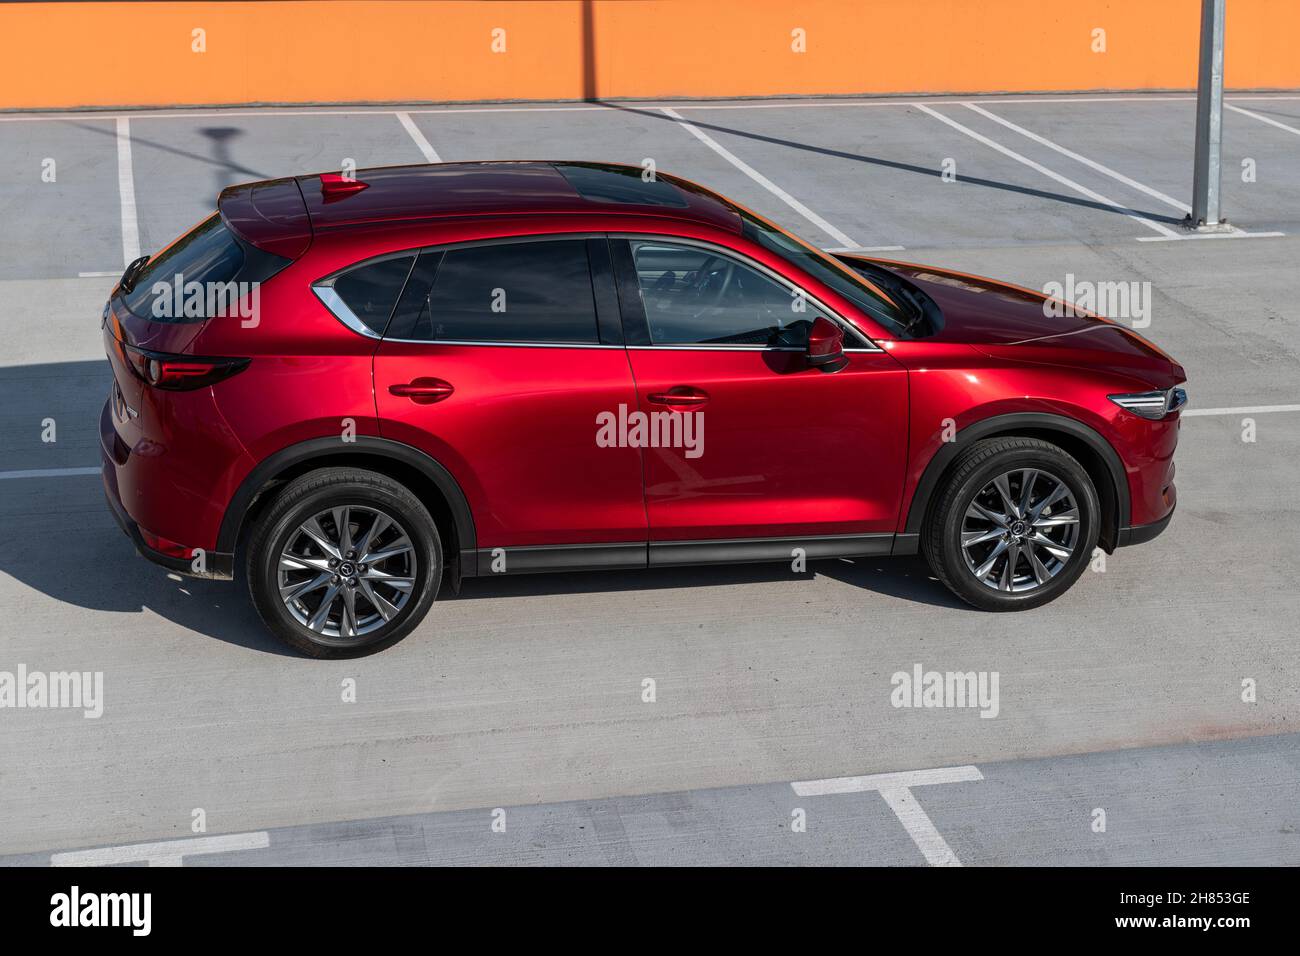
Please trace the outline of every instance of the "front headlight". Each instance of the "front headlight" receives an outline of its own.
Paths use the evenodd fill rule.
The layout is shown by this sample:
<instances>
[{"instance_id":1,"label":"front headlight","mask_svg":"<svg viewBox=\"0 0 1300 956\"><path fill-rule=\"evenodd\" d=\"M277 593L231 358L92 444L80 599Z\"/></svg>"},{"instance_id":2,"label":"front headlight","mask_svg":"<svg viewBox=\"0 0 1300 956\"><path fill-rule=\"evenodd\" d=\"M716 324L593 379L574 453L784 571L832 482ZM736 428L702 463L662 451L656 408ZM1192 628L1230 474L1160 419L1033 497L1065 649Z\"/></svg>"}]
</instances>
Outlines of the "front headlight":
<instances>
[{"instance_id":1,"label":"front headlight","mask_svg":"<svg viewBox=\"0 0 1300 956\"><path fill-rule=\"evenodd\" d=\"M1171 412L1181 409L1187 402L1187 394L1181 386L1159 391L1108 395L1110 400L1125 409L1147 419L1158 420Z\"/></svg>"}]
</instances>

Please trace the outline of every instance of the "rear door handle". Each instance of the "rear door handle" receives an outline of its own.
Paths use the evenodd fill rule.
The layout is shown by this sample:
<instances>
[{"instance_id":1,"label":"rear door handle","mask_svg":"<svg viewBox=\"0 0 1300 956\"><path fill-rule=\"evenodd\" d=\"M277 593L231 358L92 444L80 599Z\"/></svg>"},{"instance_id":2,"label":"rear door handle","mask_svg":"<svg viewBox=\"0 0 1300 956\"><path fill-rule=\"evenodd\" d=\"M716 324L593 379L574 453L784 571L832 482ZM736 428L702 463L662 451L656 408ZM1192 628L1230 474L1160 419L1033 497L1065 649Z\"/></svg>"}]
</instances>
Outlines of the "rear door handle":
<instances>
[{"instance_id":1,"label":"rear door handle","mask_svg":"<svg viewBox=\"0 0 1300 956\"><path fill-rule=\"evenodd\" d=\"M671 407L680 406L698 406L706 404L710 398L707 392L690 386L675 386L666 392L650 394L647 399L651 404L663 405Z\"/></svg>"},{"instance_id":2,"label":"rear door handle","mask_svg":"<svg viewBox=\"0 0 1300 956\"><path fill-rule=\"evenodd\" d=\"M435 403L448 397L454 392L454 387L449 383L437 378L422 377L405 384L394 384L389 387L389 391L393 396L406 397L417 404L426 405Z\"/></svg>"}]
</instances>

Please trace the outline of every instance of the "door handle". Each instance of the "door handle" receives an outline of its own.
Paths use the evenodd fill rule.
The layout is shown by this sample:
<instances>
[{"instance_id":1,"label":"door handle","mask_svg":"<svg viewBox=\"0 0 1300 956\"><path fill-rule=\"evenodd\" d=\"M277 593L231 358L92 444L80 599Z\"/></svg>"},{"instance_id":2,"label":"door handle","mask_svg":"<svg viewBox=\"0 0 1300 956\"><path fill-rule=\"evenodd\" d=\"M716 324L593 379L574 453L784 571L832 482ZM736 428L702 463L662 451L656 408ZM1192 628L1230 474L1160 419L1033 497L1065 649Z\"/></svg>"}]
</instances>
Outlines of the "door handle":
<instances>
[{"instance_id":1,"label":"door handle","mask_svg":"<svg viewBox=\"0 0 1300 956\"><path fill-rule=\"evenodd\" d=\"M389 387L390 394L401 397L406 397L417 404L426 405L435 403L448 397L454 392L454 387L449 383L437 378L422 377L405 384L394 384Z\"/></svg>"},{"instance_id":2,"label":"door handle","mask_svg":"<svg viewBox=\"0 0 1300 956\"><path fill-rule=\"evenodd\" d=\"M663 393L655 393L648 395L648 401L653 404L669 406L700 406L706 404L709 400L709 395L702 390L688 386L676 386Z\"/></svg>"}]
</instances>

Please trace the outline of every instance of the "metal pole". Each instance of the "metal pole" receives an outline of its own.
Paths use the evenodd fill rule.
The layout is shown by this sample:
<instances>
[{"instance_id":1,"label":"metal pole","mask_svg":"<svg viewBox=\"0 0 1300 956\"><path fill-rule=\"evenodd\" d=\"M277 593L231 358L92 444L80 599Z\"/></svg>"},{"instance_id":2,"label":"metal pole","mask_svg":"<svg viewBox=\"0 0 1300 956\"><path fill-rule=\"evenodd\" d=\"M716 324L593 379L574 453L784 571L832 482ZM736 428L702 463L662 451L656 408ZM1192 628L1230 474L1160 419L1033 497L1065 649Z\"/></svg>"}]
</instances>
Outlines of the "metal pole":
<instances>
[{"instance_id":1,"label":"metal pole","mask_svg":"<svg viewBox=\"0 0 1300 956\"><path fill-rule=\"evenodd\" d=\"M1190 225L1194 227L1218 225L1221 221L1220 198L1221 173L1222 107L1223 92L1225 0L1202 0L1192 214Z\"/></svg>"}]
</instances>

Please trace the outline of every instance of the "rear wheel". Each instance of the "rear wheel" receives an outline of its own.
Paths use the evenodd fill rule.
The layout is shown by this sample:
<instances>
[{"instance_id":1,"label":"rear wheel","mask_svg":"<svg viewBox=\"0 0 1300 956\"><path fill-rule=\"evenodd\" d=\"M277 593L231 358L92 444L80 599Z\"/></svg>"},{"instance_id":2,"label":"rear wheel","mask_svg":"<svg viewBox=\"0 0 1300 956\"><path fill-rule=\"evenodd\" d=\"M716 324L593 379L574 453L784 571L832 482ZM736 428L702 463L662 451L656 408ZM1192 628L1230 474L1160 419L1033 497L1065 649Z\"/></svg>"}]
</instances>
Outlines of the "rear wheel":
<instances>
[{"instance_id":1,"label":"rear wheel","mask_svg":"<svg viewBox=\"0 0 1300 956\"><path fill-rule=\"evenodd\" d=\"M1076 581L1086 566L1098 539L1100 508L1096 491L1085 469L1072 457L1055 445L1037 439L1008 437L979 441L957 460L922 533L922 549L935 575L960 598L979 608L996 611L1029 609L1054 600Z\"/></svg>"},{"instance_id":2,"label":"rear wheel","mask_svg":"<svg viewBox=\"0 0 1300 956\"><path fill-rule=\"evenodd\" d=\"M392 645L416 627L437 595L443 567L442 548L436 525L425 507L403 486L381 474L356 469L329 468L310 473L290 482L272 503L253 533L247 555L247 576L253 602L264 622L277 636L298 650L315 658L360 657Z\"/></svg>"}]
</instances>

